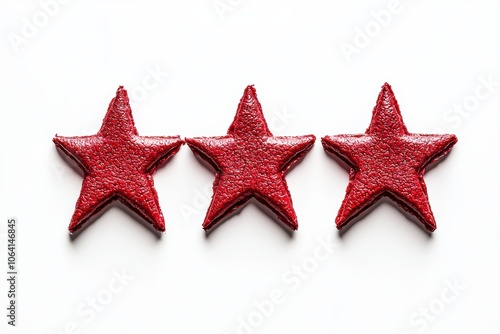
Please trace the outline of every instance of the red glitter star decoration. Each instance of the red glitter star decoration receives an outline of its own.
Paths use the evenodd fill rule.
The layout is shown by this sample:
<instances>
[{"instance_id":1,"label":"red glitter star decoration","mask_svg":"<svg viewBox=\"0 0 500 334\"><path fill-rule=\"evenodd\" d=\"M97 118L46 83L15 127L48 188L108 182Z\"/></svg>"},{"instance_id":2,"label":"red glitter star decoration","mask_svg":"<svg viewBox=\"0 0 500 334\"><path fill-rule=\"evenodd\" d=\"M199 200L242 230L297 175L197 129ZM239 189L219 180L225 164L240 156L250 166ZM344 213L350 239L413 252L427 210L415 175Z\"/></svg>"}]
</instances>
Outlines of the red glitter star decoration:
<instances>
[{"instance_id":1,"label":"red glitter star decoration","mask_svg":"<svg viewBox=\"0 0 500 334\"><path fill-rule=\"evenodd\" d=\"M456 135L445 135L413 134L409 133L403 121L398 104L390 85L386 83L382 88L373 112L371 123L365 134L327 136L322 139L322 143L326 151L338 157L350 166L350 179L346 194L336 219L337 229L341 229L383 196L387 196L393 200L406 211L415 216L424 226L427 230L433 232L436 228L436 224L429 202L425 183L423 177L426 166L438 160L449 152L457 141Z\"/></svg>"},{"instance_id":2,"label":"red glitter star decoration","mask_svg":"<svg viewBox=\"0 0 500 334\"><path fill-rule=\"evenodd\" d=\"M164 218L160 209L159 203L152 176L158 167L162 165L178 151L183 143L179 136L166 137L154 136L139 136L135 126L126 90L121 85L110 104L101 128L96 135L76 137L66 137L56 136L53 140L56 146L77 163L84 173L84 181L69 228L70 233L76 232L94 215L103 209L112 201L118 200L140 216L157 230L163 232L165 228Z\"/></svg>"},{"instance_id":3,"label":"red glitter star decoration","mask_svg":"<svg viewBox=\"0 0 500 334\"><path fill-rule=\"evenodd\" d=\"M226 216L244 204L252 197L272 210L281 221L292 230L296 230L298 226L296 214L293 208L291 196L284 177L285 173L303 157L313 146L315 139L314 135L298 136L273 136L267 125L253 86L248 86L245 90L240 102L233 122L229 128L226 136L185 139L193 153L209 163L216 170L216 177L213 186L213 195L211 203L203 223L203 228L207 230L213 227Z\"/></svg>"}]
</instances>

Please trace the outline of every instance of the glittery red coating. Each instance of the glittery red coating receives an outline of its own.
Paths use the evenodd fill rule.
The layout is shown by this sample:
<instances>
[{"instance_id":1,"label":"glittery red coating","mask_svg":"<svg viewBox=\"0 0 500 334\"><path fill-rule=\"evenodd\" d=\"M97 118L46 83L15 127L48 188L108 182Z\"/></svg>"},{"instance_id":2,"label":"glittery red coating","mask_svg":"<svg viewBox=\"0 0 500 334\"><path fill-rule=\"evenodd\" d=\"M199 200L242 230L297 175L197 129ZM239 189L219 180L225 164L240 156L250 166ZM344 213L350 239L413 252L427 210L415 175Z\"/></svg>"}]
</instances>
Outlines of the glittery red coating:
<instances>
[{"instance_id":1,"label":"glittery red coating","mask_svg":"<svg viewBox=\"0 0 500 334\"><path fill-rule=\"evenodd\" d=\"M135 126L126 90L121 85L110 104L101 128L97 134L89 136L71 137L56 136L53 140L57 148L74 160L84 172L84 178L81 190L69 228L70 233L77 231L94 215L103 209L114 200L119 200L159 231L165 231L164 217L160 209L157 193L154 187L152 174L181 148L183 141L179 136L164 137L158 136L139 136Z\"/></svg>"},{"instance_id":2,"label":"glittery red coating","mask_svg":"<svg viewBox=\"0 0 500 334\"><path fill-rule=\"evenodd\" d=\"M412 134L408 132L402 118L398 104L390 85L386 83L382 88L373 112L371 123L365 134L325 136L322 140L322 144L327 152L337 156L351 167L349 181L343 202L336 218L336 223L339 230L383 196L387 196L393 200L406 211L413 215L431 232L436 229L436 223L429 203L426 186L423 177L425 167L449 153L457 139L455 135Z\"/></svg>"},{"instance_id":3,"label":"glittery red coating","mask_svg":"<svg viewBox=\"0 0 500 334\"><path fill-rule=\"evenodd\" d=\"M298 226L297 218L293 208L291 196L284 177L287 170L298 162L313 146L315 139L314 135L296 136L273 136L268 127L253 86L248 86L245 90L240 102L233 122L229 128L226 136L193 138L186 138L186 142L195 154L213 166L216 171L216 176L213 185L213 197L203 224L203 229L210 229L231 212L242 206L252 197L271 209L282 222L292 230L296 230Z\"/></svg>"}]
</instances>

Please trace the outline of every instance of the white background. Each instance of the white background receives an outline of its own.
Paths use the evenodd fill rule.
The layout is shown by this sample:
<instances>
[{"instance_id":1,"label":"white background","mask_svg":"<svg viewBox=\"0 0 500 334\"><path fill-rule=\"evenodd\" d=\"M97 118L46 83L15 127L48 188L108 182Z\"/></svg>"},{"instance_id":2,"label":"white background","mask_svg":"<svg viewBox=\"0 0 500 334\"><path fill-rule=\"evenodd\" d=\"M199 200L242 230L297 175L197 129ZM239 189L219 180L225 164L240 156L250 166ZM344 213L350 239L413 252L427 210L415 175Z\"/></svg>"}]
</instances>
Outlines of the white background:
<instances>
[{"instance_id":1,"label":"white background","mask_svg":"<svg viewBox=\"0 0 500 334\"><path fill-rule=\"evenodd\" d=\"M499 289L500 224L498 220L500 73L500 22L495 1L401 1L381 29L373 13L388 9L388 1L308 1L222 0L226 11L218 13L212 0L166 1L71 1L56 8L46 22L38 1L3 0L0 6L0 107L1 111L0 172L1 262L6 262L6 219L12 215L19 219L19 308L17 333L388 333L499 333L498 311ZM52 143L53 135L82 135L96 133L118 86L123 84L131 96L136 127L141 135L209 136L226 134L244 87L254 83L270 127L275 135L315 134L318 139L310 154L286 177L301 227L291 236L252 203L207 236L200 226L210 199L213 173L200 164L186 146L154 177L168 232L160 238L120 208L112 207L72 242L67 230L83 178L65 162ZM431 236L412 222L394 204L383 203L341 236L333 224L348 182L348 173L325 154L318 140L325 135L365 132L381 85L387 81L392 85L409 131L416 133L455 133L460 140L447 159L424 176L438 228ZM93 318L76 310L96 296L107 302ZM110 295L108 285L121 270L133 277L119 293ZM263 313L254 304L268 299L275 289L282 291L282 302ZM6 332L6 281L0 280L2 334ZM331 255L321 250L322 262L313 259L322 239L337 244ZM357 42L357 53L347 58L340 47ZM300 279L289 270L303 264L310 273ZM369 40L355 39L359 30L371 29ZM162 73L155 81L148 77L154 70ZM461 114L453 107L469 103ZM35 31L27 29L28 21L39 26ZM458 291L449 290L449 284L461 285ZM489 92L483 81L494 81Z\"/></svg>"}]
</instances>

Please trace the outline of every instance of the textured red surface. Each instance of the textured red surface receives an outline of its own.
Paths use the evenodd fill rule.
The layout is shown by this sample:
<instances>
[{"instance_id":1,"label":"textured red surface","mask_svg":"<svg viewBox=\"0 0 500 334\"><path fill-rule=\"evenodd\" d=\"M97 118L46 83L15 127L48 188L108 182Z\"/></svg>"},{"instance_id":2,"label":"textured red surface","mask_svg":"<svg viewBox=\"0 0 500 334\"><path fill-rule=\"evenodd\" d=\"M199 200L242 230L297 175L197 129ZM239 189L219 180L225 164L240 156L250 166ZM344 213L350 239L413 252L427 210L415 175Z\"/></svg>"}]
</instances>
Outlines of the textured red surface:
<instances>
[{"instance_id":1,"label":"textured red surface","mask_svg":"<svg viewBox=\"0 0 500 334\"><path fill-rule=\"evenodd\" d=\"M112 201L118 199L152 225L157 231L165 231L164 219L159 204L152 176L158 166L164 163L178 151L183 142L178 136L170 137L147 137L139 136L135 126L126 90L120 86L117 91L116 96L111 102L101 128L95 136L67 137L56 136L53 140L57 147L78 163L80 167L84 172L84 181L69 228L71 234L81 228L88 220L92 216L101 210Z\"/></svg>"},{"instance_id":2,"label":"textured red surface","mask_svg":"<svg viewBox=\"0 0 500 334\"><path fill-rule=\"evenodd\" d=\"M298 162L314 144L315 139L314 135L298 136L273 136L268 128L253 86L248 86L245 90L240 102L233 122L230 127L227 136L185 139L194 153L212 165L216 171L216 176L213 186L214 193L202 228L209 229L228 214L244 204L249 199L253 197L273 211L281 221L293 230L298 228L297 218L293 208L290 194L284 176L287 170Z\"/></svg>"},{"instance_id":3,"label":"textured red surface","mask_svg":"<svg viewBox=\"0 0 500 334\"><path fill-rule=\"evenodd\" d=\"M390 86L387 82L382 88L373 112L371 123L365 134L327 136L322 139L322 143L326 151L335 155L344 161L351 167L349 184L346 191L346 195L336 219L336 223L339 230L354 218L373 204L382 196L387 196L392 199L405 210L413 215L421 221L427 230L432 231L436 230L436 224L428 199L426 187L423 178L425 167L448 153L457 141L456 135L442 135L410 134L407 130L402 118L398 104Z\"/></svg>"}]
</instances>

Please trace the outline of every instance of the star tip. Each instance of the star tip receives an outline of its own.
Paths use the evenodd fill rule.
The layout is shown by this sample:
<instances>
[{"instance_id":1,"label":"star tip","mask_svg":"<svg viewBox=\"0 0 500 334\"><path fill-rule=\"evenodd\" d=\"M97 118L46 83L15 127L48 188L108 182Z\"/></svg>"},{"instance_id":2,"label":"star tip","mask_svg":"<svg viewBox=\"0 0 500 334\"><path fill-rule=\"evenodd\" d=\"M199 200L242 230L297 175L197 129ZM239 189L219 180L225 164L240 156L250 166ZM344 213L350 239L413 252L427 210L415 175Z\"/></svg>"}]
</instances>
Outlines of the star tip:
<instances>
[{"instance_id":1,"label":"star tip","mask_svg":"<svg viewBox=\"0 0 500 334\"><path fill-rule=\"evenodd\" d=\"M382 93L389 93L390 95L394 95L392 90L392 86L388 83L386 82L382 85L381 92Z\"/></svg>"},{"instance_id":2,"label":"star tip","mask_svg":"<svg viewBox=\"0 0 500 334\"><path fill-rule=\"evenodd\" d=\"M128 95L127 90L123 87L125 86L119 86L116 92L116 97L121 100L122 99L127 101L128 103Z\"/></svg>"},{"instance_id":3,"label":"star tip","mask_svg":"<svg viewBox=\"0 0 500 334\"><path fill-rule=\"evenodd\" d=\"M166 227L165 225L165 221L163 216L160 212L160 216L159 217L155 217L155 219L150 220L146 220L147 224L148 222L152 228L157 232L161 233L165 232Z\"/></svg>"},{"instance_id":4,"label":"star tip","mask_svg":"<svg viewBox=\"0 0 500 334\"><path fill-rule=\"evenodd\" d=\"M254 86L254 84L250 85L248 85L245 89L245 95L246 95L250 94L255 96L256 94L256 90Z\"/></svg>"},{"instance_id":5,"label":"star tip","mask_svg":"<svg viewBox=\"0 0 500 334\"><path fill-rule=\"evenodd\" d=\"M85 227L86 223L86 221L82 221L72 220L71 221L68 227L70 234L73 234L77 232L84 227Z\"/></svg>"},{"instance_id":6,"label":"star tip","mask_svg":"<svg viewBox=\"0 0 500 334\"><path fill-rule=\"evenodd\" d=\"M120 94L126 93L127 92L123 85L120 85L117 90L117 95Z\"/></svg>"},{"instance_id":7,"label":"star tip","mask_svg":"<svg viewBox=\"0 0 500 334\"><path fill-rule=\"evenodd\" d=\"M436 230L437 226L434 224L425 223L424 226L427 231L432 233L433 232Z\"/></svg>"},{"instance_id":8,"label":"star tip","mask_svg":"<svg viewBox=\"0 0 500 334\"><path fill-rule=\"evenodd\" d=\"M170 136L170 139L174 140L176 144L183 145L185 140L179 135L173 135L175 136Z\"/></svg>"},{"instance_id":9,"label":"star tip","mask_svg":"<svg viewBox=\"0 0 500 334\"><path fill-rule=\"evenodd\" d=\"M110 106L113 105L121 109L122 108L129 109L127 110L131 111L130 107L128 94L126 89L123 88L123 86L119 86L119 88L117 89L115 97L111 100Z\"/></svg>"},{"instance_id":10,"label":"star tip","mask_svg":"<svg viewBox=\"0 0 500 334\"><path fill-rule=\"evenodd\" d=\"M194 138L184 138L183 143L184 144L188 145L190 148L195 142Z\"/></svg>"},{"instance_id":11,"label":"star tip","mask_svg":"<svg viewBox=\"0 0 500 334\"><path fill-rule=\"evenodd\" d=\"M324 136L322 137L321 138L321 144L325 147L329 146L331 138L330 136Z\"/></svg>"},{"instance_id":12,"label":"star tip","mask_svg":"<svg viewBox=\"0 0 500 334\"><path fill-rule=\"evenodd\" d=\"M341 231L346 226L348 222L344 220L339 218L338 216L335 220L335 222L337 230Z\"/></svg>"},{"instance_id":13,"label":"star tip","mask_svg":"<svg viewBox=\"0 0 500 334\"><path fill-rule=\"evenodd\" d=\"M305 142L305 151L311 150L314 145L315 145L316 141L316 136L311 134L312 135L306 135L304 140Z\"/></svg>"},{"instance_id":14,"label":"star tip","mask_svg":"<svg viewBox=\"0 0 500 334\"><path fill-rule=\"evenodd\" d=\"M52 140L53 143L55 144L56 148L61 148L62 144L61 140L59 139L61 138L56 135Z\"/></svg>"},{"instance_id":15,"label":"star tip","mask_svg":"<svg viewBox=\"0 0 500 334\"><path fill-rule=\"evenodd\" d=\"M202 225L202 227L205 232L209 232L213 227L215 225L213 221L207 220L205 220Z\"/></svg>"}]
</instances>

